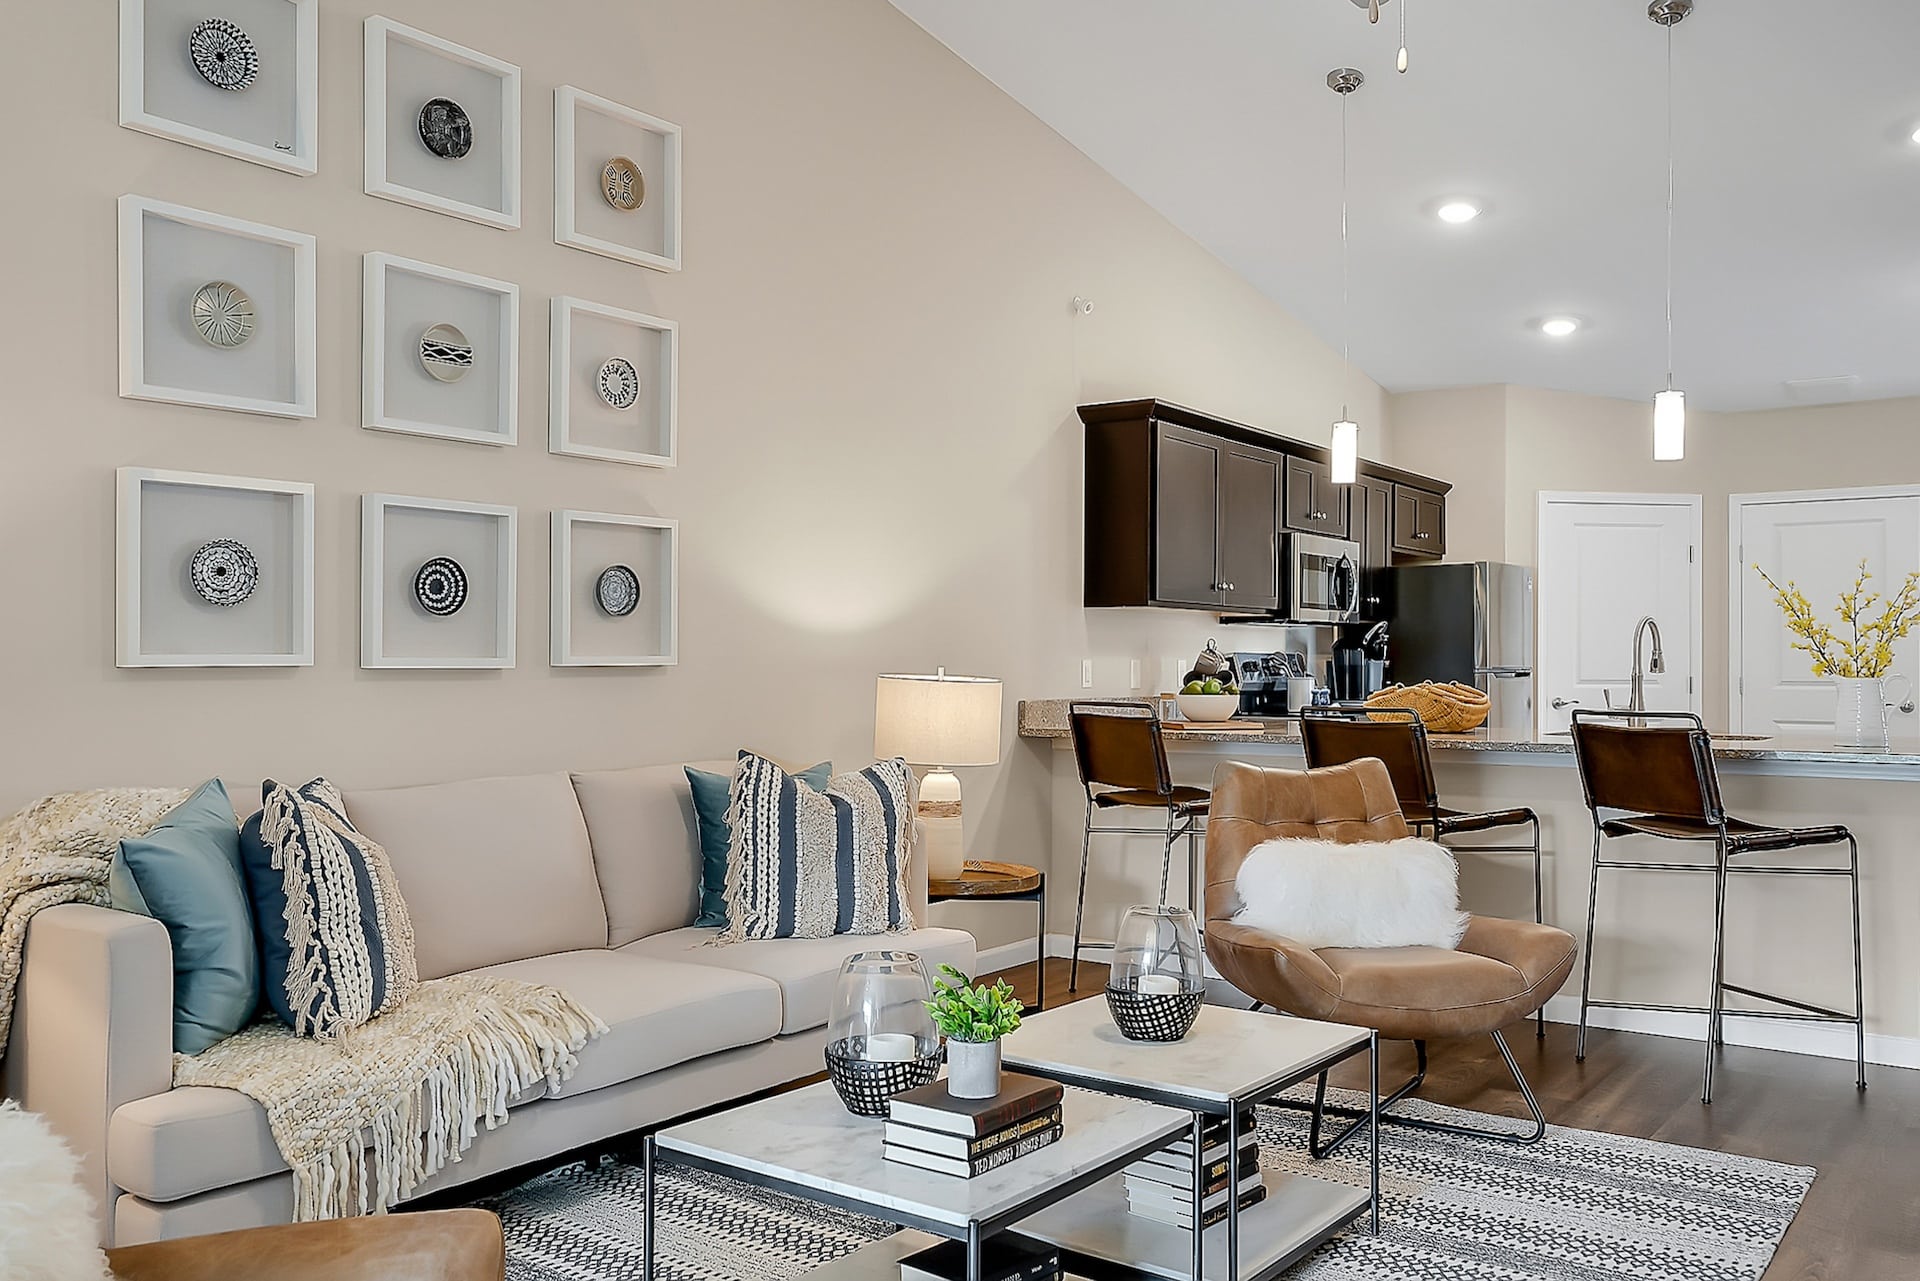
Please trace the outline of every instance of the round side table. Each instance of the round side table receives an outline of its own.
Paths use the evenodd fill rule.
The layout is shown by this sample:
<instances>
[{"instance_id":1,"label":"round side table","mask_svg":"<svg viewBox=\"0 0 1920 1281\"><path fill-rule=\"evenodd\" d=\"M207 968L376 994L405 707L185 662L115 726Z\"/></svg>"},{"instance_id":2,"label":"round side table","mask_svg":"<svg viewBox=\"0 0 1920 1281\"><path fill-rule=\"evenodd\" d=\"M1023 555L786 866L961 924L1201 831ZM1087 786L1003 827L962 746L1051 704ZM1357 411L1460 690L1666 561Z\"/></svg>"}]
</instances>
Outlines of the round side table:
<instances>
[{"instance_id":1,"label":"round side table","mask_svg":"<svg viewBox=\"0 0 1920 1281\"><path fill-rule=\"evenodd\" d=\"M1033 867L1005 862L969 860L964 863L961 877L954 879L929 879L928 898L930 903L959 900L1032 902L1037 904L1038 919L1036 967L1037 975L1037 995L1033 1008L1036 1013L1045 1007L1045 927L1046 923L1045 874Z\"/></svg>"}]
</instances>

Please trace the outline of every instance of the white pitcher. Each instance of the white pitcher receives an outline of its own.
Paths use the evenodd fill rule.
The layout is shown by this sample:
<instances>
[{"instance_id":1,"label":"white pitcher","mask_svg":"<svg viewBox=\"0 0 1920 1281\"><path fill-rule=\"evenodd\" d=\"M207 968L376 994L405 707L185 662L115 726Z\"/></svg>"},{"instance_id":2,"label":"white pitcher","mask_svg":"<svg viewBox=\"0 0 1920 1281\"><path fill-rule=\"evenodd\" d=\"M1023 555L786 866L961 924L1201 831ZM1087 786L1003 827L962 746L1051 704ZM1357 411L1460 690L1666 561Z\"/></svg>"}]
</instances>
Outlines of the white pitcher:
<instances>
[{"instance_id":1,"label":"white pitcher","mask_svg":"<svg viewBox=\"0 0 1920 1281\"><path fill-rule=\"evenodd\" d=\"M1889 747L1888 711L1898 705L1903 712L1913 710L1913 683L1905 676L1898 674L1884 678L1832 677L1838 692L1835 720L1835 742L1842 747L1885 750ZM1905 687L1899 700L1889 700L1886 687L1896 680Z\"/></svg>"}]
</instances>

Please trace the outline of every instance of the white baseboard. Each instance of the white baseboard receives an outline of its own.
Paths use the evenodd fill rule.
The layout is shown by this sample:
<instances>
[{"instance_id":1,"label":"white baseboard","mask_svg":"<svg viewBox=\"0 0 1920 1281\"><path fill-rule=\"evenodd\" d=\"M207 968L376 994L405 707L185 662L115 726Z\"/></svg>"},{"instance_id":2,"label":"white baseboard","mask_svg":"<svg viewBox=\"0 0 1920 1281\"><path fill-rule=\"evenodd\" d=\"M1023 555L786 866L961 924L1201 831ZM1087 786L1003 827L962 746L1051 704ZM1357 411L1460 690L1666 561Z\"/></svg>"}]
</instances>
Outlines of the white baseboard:
<instances>
[{"instance_id":1,"label":"white baseboard","mask_svg":"<svg viewBox=\"0 0 1920 1281\"><path fill-rule=\"evenodd\" d=\"M1790 1023L1773 1019L1751 1019L1730 1013L1726 1018L1724 1035L1728 1044L1851 1061L1855 1053L1855 1036L1850 1024ZM1635 1032L1700 1042L1705 1041L1705 1016L1664 1011L1603 1008L1589 1010L1588 1026ZM1867 1062L1885 1066L1920 1068L1920 1038L1892 1036L1869 1032L1864 1040ZM1547 1020L1570 1025L1578 1024L1579 996L1562 993L1546 1003Z\"/></svg>"},{"instance_id":2,"label":"white baseboard","mask_svg":"<svg viewBox=\"0 0 1920 1281\"><path fill-rule=\"evenodd\" d=\"M1036 940L1028 939L1013 942L982 950L977 953L976 970L980 973L991 973L1033 963L1036 959Z\"/></svg>"}]
</instances>

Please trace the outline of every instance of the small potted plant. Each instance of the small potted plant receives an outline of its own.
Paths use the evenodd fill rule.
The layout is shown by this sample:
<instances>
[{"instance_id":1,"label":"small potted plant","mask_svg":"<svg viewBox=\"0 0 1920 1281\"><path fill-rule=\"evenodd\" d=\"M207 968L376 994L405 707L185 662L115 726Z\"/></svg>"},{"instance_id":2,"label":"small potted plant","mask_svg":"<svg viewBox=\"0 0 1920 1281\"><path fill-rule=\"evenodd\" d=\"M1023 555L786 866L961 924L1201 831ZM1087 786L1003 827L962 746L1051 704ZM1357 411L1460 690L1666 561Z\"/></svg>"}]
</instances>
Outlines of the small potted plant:
<instances>
[{"instance_id":1,"label":"small potted plant","mask_svg":"<svg viewBox=\"0 0 1920 1281\"><path fill-rule=\"evenodd\" d=\"M993 1097L999 1093L1002 1055L1001 1039L1019 1028L1023 1006L1004 979L990 985L973 983L972 979L952 966L941 964L927 1008L938 1030L946 1037L949 1093L954 1097L976 1099Z\"/></svg>"}]
</instances>

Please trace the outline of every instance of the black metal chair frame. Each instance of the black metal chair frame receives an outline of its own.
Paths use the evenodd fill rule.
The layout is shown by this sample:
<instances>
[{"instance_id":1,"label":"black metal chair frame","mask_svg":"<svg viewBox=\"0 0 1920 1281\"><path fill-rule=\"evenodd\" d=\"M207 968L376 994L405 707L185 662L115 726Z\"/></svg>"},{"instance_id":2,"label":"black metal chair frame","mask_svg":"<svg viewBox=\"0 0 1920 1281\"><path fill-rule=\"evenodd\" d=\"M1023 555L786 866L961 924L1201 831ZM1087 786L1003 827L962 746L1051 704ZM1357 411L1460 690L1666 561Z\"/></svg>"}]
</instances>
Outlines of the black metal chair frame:
<instances>
[{"instance_id":1,"label":"black metal chair frame","mask_svg":"<svg viewBox=\"0 0 1920 1281\"><path fill-rule=\"evenodd\" d=\"M1078 736L1074 739L1077 763L1085 795L1083 843L1070 969L1069 993L1077 992L1077 967L1083 947L1111 951L1114 943L1082 943L1087 881L1093 835L1146 835L1163 837L1163 850L1159 905L1166 905L1170 879L1171 851L1182 836L1188 841L1188 876L1189 902L1193 912L1199 913L1199 838L1205 815L1205 807L1183 814L1172 798L1173 788L1159 715L1153 704L1139 700L1089 700L1069 703L1069 717L1085 714L1121 717L1146 721L1150 725L1160 794L1167 798L1165 828L1094 824L1094 815L1098 806L1096 787L1105 785L1086 777L1085 762L1080 757Z\"/></svg>"},{"instance_id":2,"label":"black metal chair frame","mask_svg":"<svg viewBox=\"0 0 1920 1281\"><path fill-rule=\"evenodd\" d=\"M1413 708L1383 707L1362 710L1347 708L1308 708L1301 711L1303 747L1309 769L1345 762L1315 760L1307 722L1320 719L1389 724L1404 722L1413 735L1428 818L1407 818L1408 824L1417 835L1425 828L1432 829L1432 839L1454 854L1530 854L1533 862L1533 886L1536 923L1544 923L1544 909L1541 823L1537 813L1530 807L1516 807L1514 812L1526 816L1515 824L1474 824L1486 814L1444 811L1439 803L1427 730L1419 713ZM1465 832L1485 831L1523 823L1530 825L1531 841L1525 844L1456 844L1444 839ZM1536 1013L1536 1036L1544 1037L1544 1010Z\"/></svg>"},{"instance_id":3,"label":"black metal chair frame","mask_svg":"<svg viewBox=\"0 0 1920 1281\"><path fill-rule=\"evenodd\" d=\"M1847 828L1837 825L1808 832L1791 829L1764 829L1734 833L1722 801L1710 738L1699 715L1679 712L1636 712L1577 709L1573 712L1573 740L1584 794L1594 825L1576 1060L1584 1060L1589 1007L1703 1014L1708 1018L1702 1101L1711 1104L1717 1056L1723 1050L1725 1016L1853 1024L1856 1032L1856 1088L1865 1091L1864 1002L1858 842ZM1714 874L1716 883L1710 996L1707 1007L1591 999L1590 992L1599 874L1601 868ZM1847 877L1851 887L1854 1011L1849 1013L1726 982L1724 947L1727 886L1733 875ZM1687 729L1706 829L1699 837L1666 836L1650 832L1605 833L1601 809L1595 803L1578 727L1585 721L1619 721L1625 718L1637 729L1650 720ZM1603 839L1636 834L1662 839L1714 841L1715 857L1713 864L1603 859ZM1846 867L1741 865L1733 860L1743 856L1845 841L1850 857ZM1729 992L1782 1007L1777 1010L1726 1010L1725 994ZM1793 839L1830 833L1823 839Z\"/></svg>"}]
</instances>

